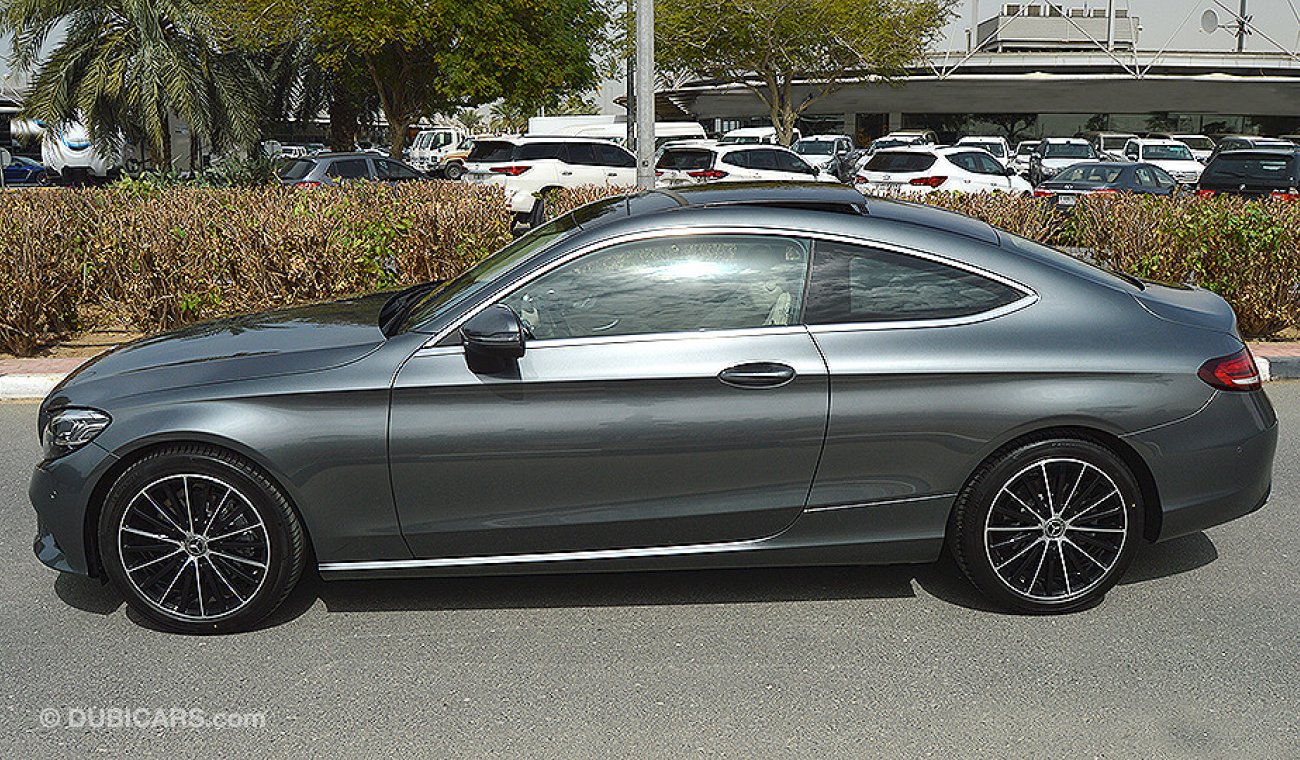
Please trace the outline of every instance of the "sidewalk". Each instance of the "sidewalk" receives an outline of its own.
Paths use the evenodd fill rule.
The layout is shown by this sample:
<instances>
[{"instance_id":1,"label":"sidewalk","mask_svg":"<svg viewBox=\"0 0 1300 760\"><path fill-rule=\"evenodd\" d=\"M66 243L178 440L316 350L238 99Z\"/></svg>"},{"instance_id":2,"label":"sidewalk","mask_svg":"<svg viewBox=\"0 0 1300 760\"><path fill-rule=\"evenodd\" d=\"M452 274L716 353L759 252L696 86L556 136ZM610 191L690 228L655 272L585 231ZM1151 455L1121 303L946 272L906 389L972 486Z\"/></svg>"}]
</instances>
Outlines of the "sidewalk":
<instances>
[{"instance_id":1,"label":"sidewalk","mask_svg":"<svg viewBox=\"0 0 1300 760\"><path fill-rule=\"evenodd\" d=\"M41 399L65 376L86 360L79 358L33 358L29 359L0 359L0 400ZM1251 342L1250 347L1265 381L1300 378L1300 342Z\"/></svg>"}]
</instances>

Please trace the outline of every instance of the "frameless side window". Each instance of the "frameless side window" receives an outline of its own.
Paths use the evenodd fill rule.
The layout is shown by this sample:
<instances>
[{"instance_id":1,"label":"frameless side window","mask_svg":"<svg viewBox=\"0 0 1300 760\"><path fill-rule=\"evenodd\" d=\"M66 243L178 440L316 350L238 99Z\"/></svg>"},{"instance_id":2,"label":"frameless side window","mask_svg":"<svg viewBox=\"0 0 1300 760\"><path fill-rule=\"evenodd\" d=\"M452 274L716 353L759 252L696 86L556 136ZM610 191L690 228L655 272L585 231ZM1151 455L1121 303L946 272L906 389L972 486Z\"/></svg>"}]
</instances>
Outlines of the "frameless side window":
<instances>
[{"instance_id":1,"label":"frameless side window","mask_svg":"<svg viewBox=\"0 0 1300 760\"><path fill-rule=\"evenodd\" d=\"M609 144L599 144L595 146L598 158L600 165L622 168L634 168L636 164L635 159L629 152L615 145Z\"/></svg>"},{"instance_id":2,"label":"frameless side window","mask_svg":"<svg viewBox=\"0 0 1300 760\"><path fill-rule=\"evenodd\" d=\"M685 237L626 243L585 255L526 284L501 301L518 313L532 340L702 331L791 325L799 322L809 254L807 241L766 236L722 235Z\"/></svg>"},{"instance_id":3,"label":"frameless side window","mask_svg":"<svg viewBox=\"0 0 1300 760\"><path fill-rule=\"evenodd\" d=\"M816 247L807 310L807 323L812 324L833 324L863 322L895 322L943 319L975 315L1015 302L1025 295L1016 289L972 272L914 256L844 244L819 242Z\"/></svg>"},{"instance_id":4,"label":"frameless side window","mask_svg":"<svg viewBox=\"0 0 1300 760\"><path fill-rule=\"evenodd\" d=\"M564 161L569 164L576 165L597 165L598 163L596 155L595 146L589 143L572 143L565 146L565 151L562 155Z\"/></svg>"},{"instance_id":5,"label":"frameless side window","mask_svg":"<svg viewBox=\"0 0 1300 760\"><path fill-rule=\"evenodd\" d=\"M376 167L376 171L379 178L385 180L404 181L418 179L419 177L418 173L398 162L387 159L378 159L375 161Z\"/></svg>"}]
</instances>

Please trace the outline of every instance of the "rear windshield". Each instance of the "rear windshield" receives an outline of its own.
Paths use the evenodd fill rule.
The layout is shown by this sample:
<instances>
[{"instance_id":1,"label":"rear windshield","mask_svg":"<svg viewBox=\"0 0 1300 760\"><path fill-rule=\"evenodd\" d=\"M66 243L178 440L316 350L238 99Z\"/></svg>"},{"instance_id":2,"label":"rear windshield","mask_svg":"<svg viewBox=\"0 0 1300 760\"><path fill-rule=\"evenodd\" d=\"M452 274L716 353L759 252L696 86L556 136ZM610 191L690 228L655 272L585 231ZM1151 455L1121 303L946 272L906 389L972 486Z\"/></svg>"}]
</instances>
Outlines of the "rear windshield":
<instances>
[{"instance_id":1,"label":"rear windshield","mask_svg":"<svg viewBox=\"0 0 1300 760\"><path fill-rule=\"evenodd\" d=\"M762 138L751 136L741 136L729 135L723 137L719 140L719 144L750 145L763 144Z\"/></svg>"},{"instance_id":2,"label":"rear windshield","mask_svg":"<svg viewBox=\"0 0 1300 760\"><path fill-rule=\"evenodd\" d=\"M1103 150L1117 150L1122 149L1131 137L1126 135L1124 136L1108 136L1100 138Z\"/></svg>"},{"instance_id":3,"label":"rear windshield","mask_svg":"<svg viewBox=\"0 0 1300 760\"><path fill-rule=\"evenodd\" d=\"M1115 183L1123 172L1123 168L1105 164L1088 164L1073 166L1056 175L1055 181L1062 182L1069 182L1110 184Z\"/></svg>"},{"instance_id":4,"label":"rear windshield","mask_svg":"<svg viewBox=\"0 0 1300 760\"><path fill-rule=\"evenodd\" d=\"M1205 171L1203 180L1214 181L1230 181L1249 180L1285 184L1291 182L1294 177L1292 163L1294 159L1286 156L1268 157L1233 156L1229 154L1224 154L1212 161Z\"/></svg>"},{"instance_id":5,"label":"rear windshield","mask_svg":"<svg viewBox=\"0 0 1300 760\"><path fill-rule=\"evenodd\" d=\"M703 170L711 167L714 155L711 151L705 150L670 149L664 151L657 163L657 168L673 170Z\"/></svg>"},{"instance_id":6,"label":"rear windshield","mask_svg":"<svg viewBox=\"0 0 1300 760\"><path fill-rule=\"evenodd\" d=\"M282 165L278 175L281 179L288 180L299 180L305 178L311 171L316 162L310 160L296 159L288 161Z\"/></svg>"},{"instance_id":7,"label":"rear windshield","mask_svg":"<svg viewBox=\"0 0 1300 760\"><path fill-rule=\"evenodd\" d=\"M1044 158L1095 158L1096 155L1091 145L1086 144L1068 143L1052 143L1045 146L1043 152Z\"/></svg>"},{"instance_id":8,"label":"rear windshield","mask_svg":"<svg viewBox=\"0 0 1300 760\"><path fill-rule=\"evenodd\" d=\"M469 153L467 160L471 162L490 163L498 163L512 161L514 152L515 144L504 141L483 140L475 142Z\"/></svg>"},{"instance_id":9,"label":"rear windshield","mask_svg":"<svg viewBox=\"0 0 1300 760\"><path fill-rule=\"evenodd\" d=\"M868 162L864 168L869 171L901 173L926 171L935 163L935 156L923 153L899 152L877 152Z\"/></svg>"},{"instance_id":10,"label":"rear windshield","mask_svg":"<svg viewBox=\"0 0 1300 760\"><path fill-rule=\"evenodd\" d=\"M1213 150L1214 146L1213 141L1206 137L1183 137L1179 138L1175 138L1187 145L1194 150Z\"/></svg>"}]
</instances>

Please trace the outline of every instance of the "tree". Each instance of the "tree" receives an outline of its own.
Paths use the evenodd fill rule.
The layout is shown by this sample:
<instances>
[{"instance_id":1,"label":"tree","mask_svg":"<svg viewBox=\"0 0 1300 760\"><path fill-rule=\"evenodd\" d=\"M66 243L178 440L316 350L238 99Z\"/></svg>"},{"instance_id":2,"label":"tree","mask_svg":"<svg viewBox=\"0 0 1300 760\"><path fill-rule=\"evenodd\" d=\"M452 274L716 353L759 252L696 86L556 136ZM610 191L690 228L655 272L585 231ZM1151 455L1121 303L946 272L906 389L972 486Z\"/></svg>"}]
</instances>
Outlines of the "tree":
<instances>
[{"instance_id":1,"label":"tree","mask_svg":"<svg viewBox=\"0 0 1300 760\"><path fill-rule=\"evenodd\" d=\"M953 0L862 0L856 3L839 0L658 0L656 7L656 55L659 66L704 79L725 79L743 84L763 102L782 143L790 144L797 119L812 105L839 89L847 78L863 71L887 83L896 80L920 57L947 19ZM803 95L796 94L796 87L809 90Z\"/></svg>"},{"instance_id":2,"label":"tree","mask_svg":"<svg viewBox=\"0 0 1300 760\"><path fill-rule=\"evenodd\" d=\"M466 108L462 108L456 112L455 117L456 121L470 134L475 134L481 130L485 122L484 118L476 109Z\"/></svg>"},{"instance_id":3,"label":"tree","mask_svg":"<svg viewBox=\"0 0 1300 760\"><path fill-rule=\"evenodd\" d=\"M391 153L398 156L405 144L407 127L426 117L489 103L507 96L522 107L535 108L553 104L569 91L589 89L596 81L595 59L607 38L600 33L609 20L600 0L497 0L491 3L472 3L461 0L301 0L292 4L279 0L218 0L241 17L240 26L258 26L277 39L309 38L327 72L362 71L387 121Z\"/></svg>"},{"instance_id":4,"label":"tree","mask_svg":"<svg viewBox=\"0 0 1300 760\"><path fill-rule=\"evenodd\" d=\"M1028 133L1038 125L1038 115L1021 113L996 113L994 114L983 114L978 117L997 126L1003 131L1006 138L1013 146L1024 135Z\"/></svg>"},{"instance_id":5,"label":"tree","mask_svg":"<svg viewBox=\"0 0 1300 760\"><path fill-rule=\"evenodd\" d=\"M247 57L221 46L202 0L0 0L0 27L13 34L15 65L37 71L24 99L23 116L54 126L83 121L93 141L105 152L115 152L123 139L146 144L157 167L171 166L171 135L174 116L187 124L193 136L214 146L250 144L257 139L264 90ZM46 44L61 35L62 39L42 58Z\"/></svg>"}]
</instances>

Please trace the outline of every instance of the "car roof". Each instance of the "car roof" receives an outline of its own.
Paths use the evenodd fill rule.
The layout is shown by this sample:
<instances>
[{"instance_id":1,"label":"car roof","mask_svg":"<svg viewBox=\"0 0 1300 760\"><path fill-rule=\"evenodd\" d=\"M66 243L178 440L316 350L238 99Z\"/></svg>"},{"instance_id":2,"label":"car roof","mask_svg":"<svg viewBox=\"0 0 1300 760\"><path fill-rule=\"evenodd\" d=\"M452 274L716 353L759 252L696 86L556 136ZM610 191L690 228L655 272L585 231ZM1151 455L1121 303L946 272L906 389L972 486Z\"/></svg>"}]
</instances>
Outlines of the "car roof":
<instances>
[{"instance_id":1,"label":"car roof","mask_svg":"<svg viewBox=\"0 0 1300 760\"><path fill-rule=\"evenodd\" d=\"M898 200L864 196L854 188L840 184L807 182L754 182L750 183L709 183L674 189L660 189L612 198L604 202L603 212L584 216L575 212L575 219L581 228L590 229L631 217L645 217L687 209L728 208L777 208L858 216L918 226L951 233L994 245L1000 244L998 233L987 223L973 218L927 205Z\"/></svg>"},{"instance_id":2,"label":"car roof","mask_svg":"<svg viewBox=\"0 0 1300 760\"><path fill-rule=\"evenodd\" d=\"M1289 149L1284 147L1272 148L1257 148L1222 151L1216 156L1216 160L1221 157L1240 158L1294 158L1300 155L1300 145Z\"/></svg>"},{"instance_id":3,"label":"car roof","mask_svg":"<svg viewBox=\"0 0 1300 760\"><path fill-rule=\"evenodd\" d=\"M957 142L958 144L966 142L1005 142L1005 138L998 136L984 136L971 135L961 137Z\"/></svg>"},{"instance_id":4,"label":"car roof","mask_svg":"<svg viewBox=\"0 0 1300 760\"><path fill-rule=\"evenodd\" d=\"M1077 137L1048 137L1042 139L1039 143L1045 143L1049 142L1053 143L1074 144L1089 144L1087 139ZM1101 133L1110 136L1118 136L1118 133Z\"/></svg>"},{"instance_id":5,"label":"car roof","mask_svg":"<svg viewBox=\"0 0 1300 760\"><path fill-rule=\"evenodd\" d=\"M762 135L775 134L777 130L773 127L747 127L745 128L739 128L726 132L724 136L729 135L745 136L756 135Z\"/></svg>"},{"instance_id":6,"label":"car roof","mask_svg":"<svg viewBox=\"0 0 1300 760\"><path fill-rule=\"evenodd\" d=\"M488 138L482 141L499 141L517 144L525 144L535 142L567 142L601 144L613 144L611 140L606 138L568 135L527 134L529 135L504 136L493 138Z\"/></svg>"},{"instance_id":7,"label":"car roof","mask_svg":"<svg viewBox=\"0 0 1300 760\"><path fill-rule=\"evenodd\" d=\"M384 158L388 156L377 156L376 154L360 151L350 151L348 152L322 152L309 156L299 157L303 160L324 160L337 159L360 158Z\"/></svg>"},{"instance_id":8,"label":"car roof","mask_svg":"<svg viewBox=\"0 0 1300 760\"><path fill-rule=\"evenodd\" d=\"M1171 138L1149 138L1134 138L1131 140L1143 146L1162 145L1182 145L1181 141Z\"/></svg>"},{"instance_id":9,"label":"car roof","mask_svg":"<svg viewBox=\"0 0 1300 760\"><path fill-rule=\"evenodd\" d=\"M850 139L846 136L833 134L819 134L817 135L810 135L800 138L800 141L833 141L843 139Z\"/></svg>"}]
</instances>

